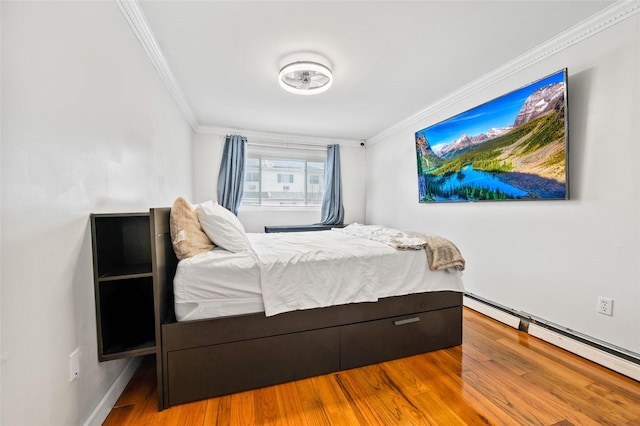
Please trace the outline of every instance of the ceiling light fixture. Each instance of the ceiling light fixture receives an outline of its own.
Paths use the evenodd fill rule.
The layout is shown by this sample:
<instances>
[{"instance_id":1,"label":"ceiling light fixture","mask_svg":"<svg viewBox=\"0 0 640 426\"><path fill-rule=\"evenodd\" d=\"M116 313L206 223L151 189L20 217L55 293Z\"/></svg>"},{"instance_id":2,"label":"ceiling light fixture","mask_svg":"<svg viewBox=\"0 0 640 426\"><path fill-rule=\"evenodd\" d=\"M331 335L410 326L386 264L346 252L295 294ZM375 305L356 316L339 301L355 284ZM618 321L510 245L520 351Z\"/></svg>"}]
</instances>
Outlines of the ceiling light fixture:
<instances>
[{"instance_id":1,"label":"ceiling light fixture","mask_svg":"<svg viewBox=\"0 0 640 426\"><path fill-rule=\"evenodd\" d=\"M330 68L318 62L310 61L297 61L288 64L282 67L279 73L279 84L286 90L292 93L306 95L322 93L331 87L333 80L333 75Z\"/></svg>"}]
</instances>

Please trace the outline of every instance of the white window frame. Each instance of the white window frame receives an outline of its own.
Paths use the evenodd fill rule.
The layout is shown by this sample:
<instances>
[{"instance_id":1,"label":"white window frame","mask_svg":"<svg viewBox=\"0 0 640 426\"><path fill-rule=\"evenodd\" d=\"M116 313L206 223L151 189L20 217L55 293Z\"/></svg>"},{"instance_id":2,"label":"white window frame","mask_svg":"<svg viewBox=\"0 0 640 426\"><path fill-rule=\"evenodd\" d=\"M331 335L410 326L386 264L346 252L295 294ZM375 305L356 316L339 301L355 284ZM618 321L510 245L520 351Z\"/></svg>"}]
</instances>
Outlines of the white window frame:
<instances>
[{"instance_id":1,"label":"white window frame","mask_svg":"<svg viewBox=\"0 0 640 426\"><path fill-rule=\"evenodd\" d=\"M259 158L259 166L260 182L256 182L258 185L258 204L245 204L243 199L241 206L242 209L263 210L321 210L321 204L311 205L307 205L308 199L308 167L305 167L304 176L304 191L305 205L294 205L286 204L282 205L272 204L262 204L262 193L263 189L262 174L262 159L301 160L308 162L319 162L324 164L324 169L326 173L326 148L319 146L310 146L308 149L303 147L290 148L284 145L280 147L273 144L262 144L258 143L254 144L249 143L247 147L247 158ZM290 182L279 182L286 185ZM288 174L286 171L282 174Z\"/></svg>"}]
</instances>

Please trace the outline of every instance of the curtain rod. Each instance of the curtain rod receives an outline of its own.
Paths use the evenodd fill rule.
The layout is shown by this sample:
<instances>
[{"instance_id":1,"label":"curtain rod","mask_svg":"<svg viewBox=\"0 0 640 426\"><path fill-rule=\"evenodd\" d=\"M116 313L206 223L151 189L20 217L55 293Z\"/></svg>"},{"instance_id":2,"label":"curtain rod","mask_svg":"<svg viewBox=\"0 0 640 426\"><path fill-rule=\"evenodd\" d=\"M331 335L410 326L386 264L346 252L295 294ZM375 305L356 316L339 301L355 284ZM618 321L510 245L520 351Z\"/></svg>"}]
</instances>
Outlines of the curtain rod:
<instances>
[{"instance_id":1,"label":"curtain rod","mask_svg":"<svg viewBox=\"0 0 640 426\"><path fill-rule=\"evenodd\" d=\"M268 147L274 148L297 149L301 149L321 151L326 151L328 145L310 144L301 144L283 142L281 143L272 142L274 143L254 142L249 142L248 140L247 145L253 146Z\"/></svg>"}]
</instances>

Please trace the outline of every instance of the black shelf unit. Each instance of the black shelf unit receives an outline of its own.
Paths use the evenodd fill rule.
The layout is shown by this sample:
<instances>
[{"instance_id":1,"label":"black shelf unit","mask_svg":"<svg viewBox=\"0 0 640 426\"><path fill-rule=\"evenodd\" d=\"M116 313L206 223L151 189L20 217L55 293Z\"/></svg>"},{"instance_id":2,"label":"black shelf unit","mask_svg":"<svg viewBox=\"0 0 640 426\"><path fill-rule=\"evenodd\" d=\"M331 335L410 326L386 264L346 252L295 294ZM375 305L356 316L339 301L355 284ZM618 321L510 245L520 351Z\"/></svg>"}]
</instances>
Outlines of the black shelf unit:
<instances>
[{"instance_id":1,"label":"black shelf unit","mask_svg":"<svg viewBox=\"0 0 640 426\"><path fill-rule=\"evenodd\" d=\"M154 313L153 280L151 257L151 234L149 213L125 213L121 214L91 214L91 221L97 332L98 342L98 356L100 361L152 354L156 352Z\"/></svg>"}]
</instances>

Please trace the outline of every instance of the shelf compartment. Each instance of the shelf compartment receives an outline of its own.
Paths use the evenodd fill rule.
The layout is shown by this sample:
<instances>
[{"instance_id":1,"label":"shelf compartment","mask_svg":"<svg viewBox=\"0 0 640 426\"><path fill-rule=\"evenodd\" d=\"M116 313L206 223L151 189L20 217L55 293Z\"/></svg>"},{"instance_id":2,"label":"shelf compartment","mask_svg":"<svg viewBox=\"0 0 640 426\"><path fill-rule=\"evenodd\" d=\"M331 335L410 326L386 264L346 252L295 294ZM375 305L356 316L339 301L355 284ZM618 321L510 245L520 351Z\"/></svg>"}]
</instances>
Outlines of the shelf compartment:
<instances>
[{"instance_id":1,"label":"shelf compartment","mask_svg":"<svg viewBox=\"0 0 640 426\"><path fill-rule=\"evenodd\" d=\"M110 214L95 214L91 216L92 221L94 256L94 267L98 277L111 277L119 275L131 275L141 273L151 273L151 267L150 217L147 212L137 214L118 215ZM145 265L143 270L139 269L141 265Z\"/></svg>"},{"instance_id":2,"label":"shelf compartment","mask_svg":"<svg viewBox=\"0 0 640 426\"><path fill-rule=\"evenodd\" d=\"M99 354L100 360L105 360L130 356L134 353L139 355L155 352L155 335L153 293L153 277L143 277L124 280L116 280L108 282L102 282L99 287L99 326L100 330L99 343Z\"/></svg>"}]
</instances>

